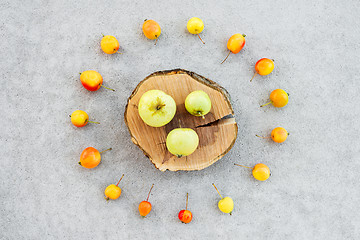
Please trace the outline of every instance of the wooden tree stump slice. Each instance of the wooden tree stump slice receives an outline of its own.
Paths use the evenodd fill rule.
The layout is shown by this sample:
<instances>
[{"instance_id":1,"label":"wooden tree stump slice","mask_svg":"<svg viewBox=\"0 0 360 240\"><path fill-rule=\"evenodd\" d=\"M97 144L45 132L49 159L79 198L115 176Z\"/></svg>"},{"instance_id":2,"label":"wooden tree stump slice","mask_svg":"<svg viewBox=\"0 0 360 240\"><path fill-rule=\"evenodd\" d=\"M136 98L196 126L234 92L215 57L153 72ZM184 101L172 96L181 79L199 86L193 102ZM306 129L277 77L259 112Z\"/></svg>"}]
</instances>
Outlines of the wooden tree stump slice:
<instances>
[{"instance_id":1,"label":"wooden tree stump slice","mask_svg":"<svg viewBox=\"0 0 360 240\"><path fill-rule=\"evenodd\" d=\"M195 73L179 69L174 70L156 72L150 75L138 84L129 98L125 111L124 119L130 133L133 143L137 145L159 170L164 171L168 169L172 171L183 170L200 170L209 166L224 156L232 147L236 140L238 128L234 116L233 108L230 103L229 96L226 90L214 82L203 77ZM161 90L174 98L177 107L175 116L171 122L164 126L157 128L146 125L139 116L137 106L142 95L146 92L153 89ZM167 149L165 144L167 135L172 129L180 127L191 128L196 131L199 137L199 145L195 152L188 156L179 158L172 155ZM204 119L192 115L186 111L184 102L188 94L196 90L204 90L209 96L212 103L211 111L206 115Z\"/></svg>"}]
</instances>

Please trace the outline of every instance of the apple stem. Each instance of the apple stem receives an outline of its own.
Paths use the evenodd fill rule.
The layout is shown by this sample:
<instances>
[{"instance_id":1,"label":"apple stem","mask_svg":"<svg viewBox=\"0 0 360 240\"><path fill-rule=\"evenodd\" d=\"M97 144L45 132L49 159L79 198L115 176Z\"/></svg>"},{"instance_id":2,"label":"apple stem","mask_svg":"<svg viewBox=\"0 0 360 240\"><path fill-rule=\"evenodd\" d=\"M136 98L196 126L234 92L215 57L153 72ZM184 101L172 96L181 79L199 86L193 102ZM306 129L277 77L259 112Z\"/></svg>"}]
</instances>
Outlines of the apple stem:
<instances>
[{"instance_id":1,"label":"apple stem","mask_svg":"<svg viewBox=\"0 0 360 240\"><path fill-rule=\"evenodd\" d=\"M186 209L184 210L187 210L188 202L188 194L187 192L186 203Z\"/></svg>"},{"instance_id":2,"label":"apple stem","mask_svg":"<svg viewBox=\"0 0 360 240\"><path fill-rule=\"evenodd\" d=\"M100 124L100 122L96 122L87 120L87 122L96 124Z\"/></svg>"},{"instance_id":3,"label":"apple stem","mask_svg":"<svg viewBox=\"0 0 360 240\"><path fill-rule=\"evenodd\" d=\"M148 196L146 200L147 201L148 201L151 191L154 185L153 183L148 194Z\"/></svg>"},{"instance_id":4,"label":"apple stem","mask_svg":"<svg viewBox=\"0 0 360 240\"><path fill-rule=\"evenodd\" d=\"M155 43L154 45L156 46L158 39L157 37ZM156 35L154 36L158 37Z\"/></svg>"},{"instance_id":5,"label":"apple stem","mask_svg":"<svg viewBox=\"0 0 360 240\"><path fill-rule=\"evenodd\" d=\"M256 71L250 81L251 83L253 79L257 74L257 73Z\"/></svg>"},{"instance_id":6,"label":"apple stem","mask_svg":"<svg viewBox=\"0 0 360 240\"><path fill-rule=\"evenodd\" d=\"M199 34L197 34L202 43L205 44L205 43L201 38Z\"/></svg>"},{"instance_id":7,"label":"apple stem","mask_svg":"<svg viewBox=\"0 0 360 240\"><path fill-rule=\"evenodd\" d=\"M253 168L246 166L234 163L234 165L239 166L246 168L253 169Z\"/></svg>"},{"instance_id":8,"label":"apple stem","mask_svg":"<svg viewBox=\"0 0 360 240\"><path fill-rule=\"evenodd\" d=\"M79 74L81 75L83 73L80 72Z\"/></svg>"},{"instance_id":9,"label":"apple stem","mask_svg":"<svg viewBox=\"0 0 360 240\"><path fill-rule=\"evenodd\" d=\"M272 103L271 101L267 103L260 106L261 107L267 106L268 105Z\"/></svg>"},{"instance_id":10,"label":"apple stem","mask_svg":"<svg viewBox=\"0 0 360 240\"><path fill-rule=\"evenodd\" d=\"M102 33L101 33L104 38L106 36Z\"/></svg>"},{"instance_id":11,"label":"apple stem","mask_svg":"<svg viewBox=\"0 0 360 240\"><path fill-rule=\"evenodd\" d=\"M202 119L205 119L204 115L201 115Z\"/></svg>"},{"instance_id":12,"label":"apple stem","mask_svg":"<svg viewBox=\"0 0 360 240\"><path fill-rule=\"evenodd\" d=\"M162 103L160 104L156 107L156 110L160 110L162 108L166 106L167 105Z\"/></svg>"},{"instance_id":13,"label":"apple stem","mask_svg":"<svg viewBox=\"0 0 360 240\"><path fill-rule=\"evenodd\" d=\"M117 187L124 176L124 173L116 185Z\"/></svg>"},{"instance_id":14,"label":"apple stem","mask_svg":"<svg viewBox=\"0 0 360 240\"><path fill-rule=\"evenodd\" d=\"M107 151L112 150L112 148L108 148L110 149L107 149L99 153L101 154Z\"/></svg>"},{"instance_id":15,"label":"apple stem","mask_svg":"<svg viewBox=\"0 0 360 240\"><path fill-rule=\"evenodd\" d=\"M256 134L255 136L256 136L263 139L267 139L271 138L271 136L267 137L260 136Z\"/></svg>"},{"instance_id":16,"label":"apple stem","mask_svg":"<svg viewBox=\"0 0 360 240\"><path fill-rule=\"evenodd\" d=\"M222 64L226 61L229 56L231 52L230 50L228 54L226 57L221 63Z\"/></svg>"},{"instance_id":17,"label":"apple stem","mask_svg":"<svg viewBox=\"0 0 360 240\"><path fill-rule=\"evenodd\" d=\"M213 182L212 184L220 196L222 200L222 198L223 198L220 193L218 189L217 188Z\"/></svg>"},{"instance_id":18,"label":"apple stem","mask_svg":"<svg viewBox=\"0 0 360 240\"><path fill-rule=\"evenodd\" d=\"M116 91L115 90L107 87L101 84L100 85L100 86L112 91Z\"/></svg>"}]
</instances>

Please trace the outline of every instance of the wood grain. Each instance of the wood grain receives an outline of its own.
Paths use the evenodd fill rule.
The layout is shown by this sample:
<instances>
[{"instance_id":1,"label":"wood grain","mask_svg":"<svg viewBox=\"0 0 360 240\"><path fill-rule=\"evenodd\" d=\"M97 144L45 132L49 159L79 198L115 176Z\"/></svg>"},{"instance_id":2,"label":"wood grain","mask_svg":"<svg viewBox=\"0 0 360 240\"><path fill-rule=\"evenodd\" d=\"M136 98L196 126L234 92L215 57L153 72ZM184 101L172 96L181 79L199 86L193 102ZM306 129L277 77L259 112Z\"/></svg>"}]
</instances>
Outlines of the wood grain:
<instances>
[{"instance_id":1,"label":"wood grain","mask_svg":"<svg viewBox=\"0 0 360 240\"><path fill-rule=\"evenodd\" d=\"M195 73L179 69L174 70L157 72L150 75L138 84L129 98L125 111L124 119L130 133L132 141L137 145L159 170L164 171L168 169L172 171L183 170L201 170L211 165L225 155L232 148L237 136L237 125L235 121L234 114L227 91L216 83L201 76ZM137 105L143 93L153 89L161 90L173 97L177 106L177 110L174 118L170 123L160 128L150 127L143 122L138 113ZM177 158L168 151L165 144L167 135L171 130L180 126L194 129L199 136L199 145L194 153L186 157ZM191 115L186 111L184 103L187 95L196 90L203 90L208 94L212 102L212 109L205 117L205 119Z\"/></svg>"}]
</instances>

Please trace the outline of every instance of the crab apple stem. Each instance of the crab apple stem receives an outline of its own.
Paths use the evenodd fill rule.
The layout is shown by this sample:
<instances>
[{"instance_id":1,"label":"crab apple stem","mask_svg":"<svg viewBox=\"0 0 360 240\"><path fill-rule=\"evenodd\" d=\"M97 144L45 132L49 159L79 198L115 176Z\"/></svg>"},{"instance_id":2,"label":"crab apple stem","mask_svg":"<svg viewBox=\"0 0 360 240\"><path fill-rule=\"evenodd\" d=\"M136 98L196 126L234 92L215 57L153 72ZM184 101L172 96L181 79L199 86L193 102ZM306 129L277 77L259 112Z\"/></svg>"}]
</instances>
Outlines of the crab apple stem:
<instances>
[{"instance_id":1,"label":"crab apple stem","mask_svg":"<svg viewBox=\"0 0 360 240\"><path fill-rule=\"evenodd\" d=\"M228 54L226 57L221 63L222 64L226 61L229 56L231 52L230 50Z\"/></svg>"},{"instance_id":2,"label":"crab apple stem","mask_svg":"<svg viewBox=\"0 0 360 240\"><path fill-rule=\"evenodd\" d=\"M110 149L107 149L99 153L101 154L107 151L112 150L112 148L108 148Z\"/></svg>"},{"instance_id":3,"label":"crab apple stem","mask_svg":"<svg viewBox=\"0 0 360 240\"><path fill-rule=\"evenodd\" d=\"M223 198L220 193L218 189L217 188L213 182L212 184L218 193L222 200L222 198Z\"/></svg>"},{"instance_id":4,"label":"crab apple stem","mask_svg":"<svg viewBox=\"0 0 360 240\"><path fill-rule=\"evenodd\" d=\"M100 122L89 121L89 119L87 122L96 124L100 124Z\"/></svg>"},{"instance_id":5,"label":"crab apple stem","mask_svg":"<svg viewBox=\"0 0 360 240\"><path fill-rule=\"evenodd\" d=\"M153 183L148 194L146 201L148 201L151 191L154 186L154 185Z\"/></svg>"},{"instance_id":6,"label":"crab apple stem","mask_svg":"<svg viewBox=\"0 0 360 240\"><path fill-rule=\"evenodd\" d=\"M197 35L203 44L205 44L205 43L201 38L199 34L197 34Z\"/></svg>"},{"instance_id":7,"label":"crab apple stem","mask_svg":"<svg viewBox=\"0 0 360 240\"><path fill-rule=\"evenodd\" d=\"M205 119L204 115L201 115L202 119Z\"/></svg>"},{"instance_id":8,"label":"crab apple stem","mask_svg":"<svg viewBox=\"0 0 360 240\"><path fill-rule=\"evenodd\" d=\"M157 37L154 45L156 45L158 40L158 39Z\"/></svg>"},{"instance_id":9,"label":"crab apple stem","mask_svg":"<svg viewBox=\"0 0 360 240\"><path fill-rule=\"evenodd\" d=\"M257 73L256 71L250 81L251 83L253 79L257 74Z\"/></svg>"},{"instance_id":10,"label":"crab apple stem","mask_svg":"<svg viewBox=\"0 0 360 240\"><path fill-rule=\"evenodd\" d=\"M267 103L260 106L261 107L267 106L268 105L272 103L271 101Z\"/></svg>"},{"instance_id":11,"label":"crab apple stem","mask_svg":"<svg viewBox=\"0 0 360 240\"><path fill-rule=\"evenodd\" d=\"M188 202L188 194L187 192L186 203L186 209L184 210L187 210Z\"/></svg>"},{"instance_id":12,"label":"crab apple stem","mask_svg":"<svg viewBox=\"0 0 360 240\"><path fill-rule=\"evenodd\" d=\"M124 173L116 185L117 187L124 176Z\"/></svg>"},{"instance_id":13,"label":"crab apple stem","mask_svg":"<svg viewBox=\"0 0 360 240\"><path fill-rule=\"evenodd\" d=\"M100 86L112 91L116 91L115 90L107 87L101 84L100 85Z\"/></svg>"},{"instance_id":14,"label":"crab apple stem","mask_svg":"<svg viewBox=\"0 0 360 240\"><path fill-rule=\"evenodd\" d=\"M234 165L239 166L246 168L253 169L250 167L246 166L234 163Z\"/></svg>"},{"instance_id":15,"label":"crab apple stem","mask_svg":"<svg viewBox=\"0 0 360 240\"><path fill-rule=\"evenodd\" d=\"M256 136L263 139L267 139L271 138L271 136L267 137L264 137L256 134L255 136Z\"/></svg>"},{"instance_id":16,"label":"crab apple stem","mask_svg":"<svg viewBox=\"0 0 360 240\"><path fill-rule=\"evenodd\" d=\"M104 38L106 36L102 33L101 33Z\"/></svg>"}]
</instances>

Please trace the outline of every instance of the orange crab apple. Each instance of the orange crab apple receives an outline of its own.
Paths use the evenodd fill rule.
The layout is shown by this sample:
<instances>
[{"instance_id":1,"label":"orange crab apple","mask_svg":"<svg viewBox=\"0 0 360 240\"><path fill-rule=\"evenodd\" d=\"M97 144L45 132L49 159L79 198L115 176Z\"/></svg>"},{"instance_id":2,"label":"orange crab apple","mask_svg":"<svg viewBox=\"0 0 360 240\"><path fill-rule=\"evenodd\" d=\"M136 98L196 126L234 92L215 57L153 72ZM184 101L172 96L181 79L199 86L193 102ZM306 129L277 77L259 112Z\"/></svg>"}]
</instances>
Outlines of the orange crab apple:
<instances>
[{"instance_id":1,"label":"orange crab apple","mask_svg":"<svg viewBox=\"0 0 360 240\"><path fill-rule=\"evenodd\" d=\"M270 95L270 102L267 103L260 106L260 107L264 107L265 106L271 104L275 107L276 107L280 108L285 106L288 104L289 94L282 89L276 89L272 91Z\"/></svg>"},{"instance_id":2,"label":"orange crab apple","mask_svg":"<svg viewBox=\"0 0 360 240\"><path fill-rule=\"evenodd\" d=\"M92 70L88 70L81 73L80 74L80 80L82 84L84 87L85 88L90 91L96 91L101 87L103 87L109 90L116 91L113 89L109 88L102 85L103 81L103 79L101 75L96 71Z\"/></svg>"},{"instance_id":3,"label":"orange crab apple","mask_svg":"<svg viewBox=\"0 0 360 240\"><path fill-rule=\"evenodd\" d=\"M152 20L148 20L146 19L143 24L142 29L144 34L147 38L152 40L156 39L155 44L156 45L159 35L160 37L161 32L161 28L159 24L156 21Z\"/></svg>"},{"instance_id":4,"label":"orange crab apple","mask_svg":"<svg viewBox=\"0 0 360 240\"><path fill-rule=\"evenodd\" d=\"M124 173L116 185L114 184L110 184L112 185L107 186L104 192L105 196L105 198L107 201L111 199L114 200L120 197L121 193L121 188L118 186L120 182L124 176Z\"/></svg>"},{"instance_id":5,"label":"orange crab apple","mask_svg":"<svg viewBox=\"0 0 360 240\"><path fill-rule=\"evenodd\" d=\"M86 123L90 123L101 124L98 122L90 121L89 118L88 114L84 111L80 110L76 110L70 115L72 124L76 126L77 127L82 127L86 125L88 124Z\"/></svg>"},{"instance_id":6,"label":"orange crab apple","mask_svg":"<svg viewBox=\"0 0 360 240\"><path fill-rule=\"evenodd\" d=\"M187 211L188 201L188 194L187 192L186 202L186 206L185 210L181 210L178 215L179 220L184 223L186 224L191 222L192 220L192 212L188 210Z\"/></svg>"},{"instance_id":7,"label":"orange crab apple","mask_svg":"<svg viewBox=\"0 0 360 240\"><path fill-rule=\"evenodd\" d=\"M144 217L149 214L152 209L152 205L151 204L148 200L152 189L154 185L154 183L151 187L147 197L146 201L142 201L139 205L138 210L139 208L139 212L142 217Z\"/></svg>"},{"instance_id":8,"label":"orange crab apple","mask_svg":"<svg viewBox=\"0 0 360 240\"><path fill-rule=\"evenodd\" d=\"M262 163L260 163L256 164L253 168L246 166L234 163L236 164L233 165L240 166L246 168L252 169L252 173L255 179L259 180L260 181L264 181L266 180L271 176L269 167Z\"/></svg>"},{"instance_id":9,"label":"orange crab apple","mask_svg":"<svg viewBox=\"0 0 360 240\"><path fill-rule=\"evenodd\" d=\"M101 160L101 154L107 151L112 150L112 148L107 149L101 152L100 152L96 149L92 147L87 147L89 148L84 149L80 156L79 166L80 165L89 169L94 168L99 165L99 164Z\"/></svg>"},{"instance_id":10,"label":"orange crab apple","mask_svg":"<svg viewBox=\"0 0 360 240\"><path fill-rule=\"evenodd\" d=\"M101 41L101 49L107 54L112 54L116 53L119 49L120 46L118 41L115 37L110 35L106 35L105 37L104 35Z\"/></svg>"},{"instance_id":11,"label":"orange crab apple","mask_svg":"<svg viewBox=\"0 0 360 240\"><path fill-rule=\"evenodd\" d=\"M264 139L269 138L271 138L274 142L281 143L285 141L287 139L288 135L290 135L285 128L279 127L277 127L273 129L271 133L271 136L267 137L265 137L257 135L256 136Z\"/></svg>"},{"instance_id":12,"label":"orange crab apple","mask_svg":"<svg viewBox=\"0 0 360 240\"><path fill-rule=\"evenodd\" d=\"M259 60L258 60L255 65L255 72L253 76L250 81L250 83L257 74L264 76L269 74L273 71L274 67L274 63L273 60L267 58L263 58Z\"/></svg>"},{"instance_id":13,"label":"orange crab apple","mask_svg":"<svg viewBox=\"0 0 360 240\"><path fill-rule=\"evenodd\" d=\"M221 64L225 62L228 57L229 57L230 53L236 54L240 52L243 48L245 44L246 41L245 40L246 35L244 34L235 34L231 36L227 43L227 47L229 51L229 52L225 59L221 62Z\"/></svg>"}]
</instances>

